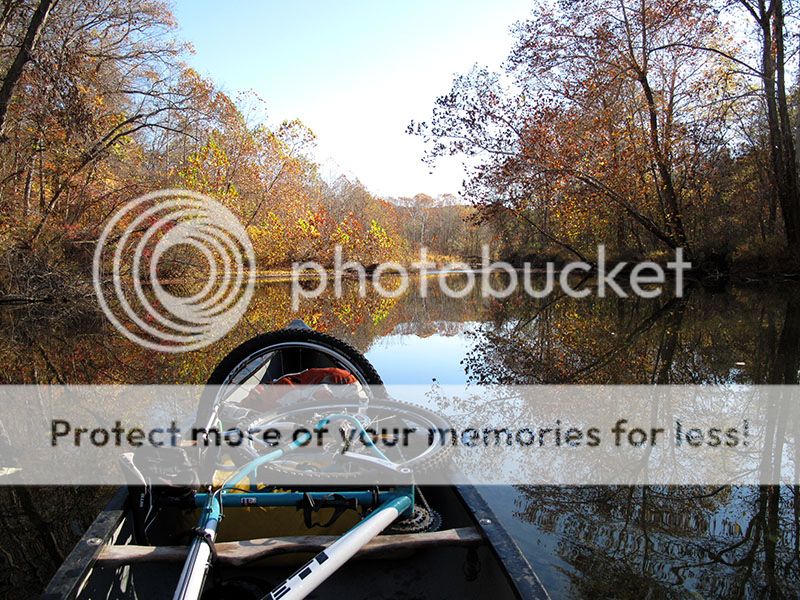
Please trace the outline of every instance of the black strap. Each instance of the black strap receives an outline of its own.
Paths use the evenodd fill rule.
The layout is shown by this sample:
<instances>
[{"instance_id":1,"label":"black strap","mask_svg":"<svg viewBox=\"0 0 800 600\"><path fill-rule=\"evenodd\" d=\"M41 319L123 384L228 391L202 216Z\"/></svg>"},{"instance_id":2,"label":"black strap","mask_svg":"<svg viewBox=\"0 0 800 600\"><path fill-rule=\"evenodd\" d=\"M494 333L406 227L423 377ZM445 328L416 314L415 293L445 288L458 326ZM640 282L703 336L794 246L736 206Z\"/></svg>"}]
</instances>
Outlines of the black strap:
<instances>
[{"instance_id":1,"label":"black strap","mask_svg":"<svg viewBox=\"0 0 800 600\"><path fill-rule=\"evenodd\" d=\"M193 528L192 531L194 535L203 541L207 544L210 550L211 556L210 562L213 564L217 562L218 556L214 541L211 534L207 531L201 528Z\"/></svg>"},{"instance_id":2,"label":"black strap","mask_svg":"<svg viewBox=\"0 0 800 600\"><path fill-rule=\"evenodd\" d=\"M309 529L316 527L326 528L331 526L349 509L358 509L358 503L356 499L349 499L337 494L332 494L316 501L313 498L308 492L303 494L303 499L298 503L297 510L303 510L305 526ZM313 522L312 518L312 513L324 508L330 508L334 508L334 512L326 523Z\"/></svg>"}]
</instances>

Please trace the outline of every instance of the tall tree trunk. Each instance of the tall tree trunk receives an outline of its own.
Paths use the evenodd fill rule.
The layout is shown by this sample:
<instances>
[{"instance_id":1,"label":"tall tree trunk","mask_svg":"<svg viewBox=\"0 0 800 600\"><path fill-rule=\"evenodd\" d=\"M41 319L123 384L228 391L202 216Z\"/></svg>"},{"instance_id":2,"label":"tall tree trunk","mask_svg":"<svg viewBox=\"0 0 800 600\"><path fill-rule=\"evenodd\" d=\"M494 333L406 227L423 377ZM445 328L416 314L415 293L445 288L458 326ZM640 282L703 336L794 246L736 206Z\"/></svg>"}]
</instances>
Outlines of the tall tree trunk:
<instances>
[{"instance_id":1,"label":"tall tree trunk","mask_svg":"<svg viewBox=\"0 0 800 600\"><path fill-rule=\"evenodd\" d=\"M765 1L758 4L758 12L746 2L740 0L757 20L762 36L762 56L761 75L767 113L768 131L771 165L771 182L781 210L786 238L787 246L792 253L800 255L800 187L797 174L796 155L792 133L785 87L784 16L782 0L772 0L767 8Z\"/></svg>"},{"instance_id":2,"label":"tall tree trunk","mask_svg":"<svg viewBox=\"0 0 800 600\"><path fill-rule=\"evenodd\" d=\"M18 2L14 0L4 0L3 3L2 9L0 9L0 35L4 33L8 24L11 19L13 12L17 7Z\"/></svg>"},{"instance_id":3,"label":"tall tree trunk","mask_svg":"<svg viewBox=\"0 0 800 600\"><path fill-rule=\"evenodd\" d=\"M792 220L796 238L791 248L795 252L800 251L800 189L796 163L797 159L792 130L786 91L786 75L785 68L786 62L784 46L784 17L783 0L774 0L775 5L773 17L774 29L773 34L776 52L775 69L777 93L777 106L781 139L781 148L785 167L784 178L784 187L787 198L786 203L790 207L788 217Z\"/></svg>"},{"instance_id":4,"label":"tall tree trunk","mask_svg":"<svg viewBox=\"0 0 800 600\"><path fill-rule=\"evenodd\" d=\"M671 167L663 150L659 134L658 116L654 95L645 71L641 71L639 81L645 96L648 108L649 124L649 133L651 149L661 182L663 195L667 210L667 223L671 236L678 247L687 248L688 244L677 193L674 184Z\"/></svg>"},{"instance_id":5,"label":"tall tree trunk","mask_svg":"<svg viewBox=\"0 0 800 600\"><path fill-rule=\"evenodd\" d=\"M44 171L43 164L44 146L41 138L37 143L38 163L38 174L39 196L39 211L41 215L44 215L47 207L46 205L44 183Z\"/></svg>"},{"instance_id":6,"label":"tall tree trunk","mask_svg":"<svg viewBox=\"0 0 800 600\"><path fill-rule=\"evenodd\" d=\"M786 304L784 320L780 335L775 352L775 360L772 367L768 383L778 385L796 385L799 379L800 371L800 301L790 294Z\"/></svg>"},{"instance_id":7,"label":"tall tree trunk","mask_svg":"<svg viewBox=\"0 0 800 600\"><path fill-rule=\"evenodd\" d=\"M23 195L23 213L26 218L30 213L30 203L33 175L33 162L31 159L26 169L26 174Z\"/></svg>"},{"instance_id":8,"label":"tall tree trunk","mask_svg":"<svg viewBox=\"0 0 800 600\"><path fill-rule=\"evenodd\" d=\"M35 48L51 9L57 4L58 0L41 0L33 13L24 38L17 54L4 77L0 92L0 142L5 140L5 130L7 113L15 88L21 77L25 66L31 59Z\"/></svg>"}]
</instances>

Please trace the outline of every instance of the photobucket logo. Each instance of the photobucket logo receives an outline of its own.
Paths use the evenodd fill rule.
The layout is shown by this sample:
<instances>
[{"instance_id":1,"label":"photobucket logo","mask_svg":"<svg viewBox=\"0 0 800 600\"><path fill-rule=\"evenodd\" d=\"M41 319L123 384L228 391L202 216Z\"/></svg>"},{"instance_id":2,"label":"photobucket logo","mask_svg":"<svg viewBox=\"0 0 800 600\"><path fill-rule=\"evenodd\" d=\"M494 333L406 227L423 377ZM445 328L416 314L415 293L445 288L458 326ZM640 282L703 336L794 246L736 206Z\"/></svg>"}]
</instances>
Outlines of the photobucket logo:
<instances>
[{"instance_id":1,"label":"photobucket logo","mask_svg":"<svg viewBox=\"0 0 800 600\"><path fill-rule=\"evenodd\" d=\"M529 261L520 269L507 262L492 260L489 245L483 244L480 268L474 268L463 262L450 263L438 269L436 264L428 260L427 247L420 248L420 260L411 264L411 270L420 276L415 280L421 297L428 297L431 275L435 275L441 293L452 298L463 298L473 293L480 277L480 292L482 297L500 299L509 297L521 287L527 295L538 299L547 297L555 291L557 281L560 292L574 298L583 298L593 293L602 299L611 293L622 298L632 295L644 298L654 298L661 294L669 276L674 283L674 295L682 298L684 291L684 274L692 265L684 259L682 247L675 249L675 258L663 266L659 263L647 261L632 264L621 262L607 265L605 246L600 244L597 249L597 261L594 265L583 261L568 262L557 269L555 263L547 262L544 270L535 270ZM329 269L317 262L310 261L292 264L292 311L299 311L301 300L319 298L327 289L332 278L335 298L341 298L343 293L343 278L358 278L359 296L366 297L368 284L380 297L395 298L406 293L411 283L409 269L396 262L379 263L369 274L361 263L354 261L344 262L341 245L335 247L333 269ZM381 278L385 275L394 275L395 284L387 290ZM457 273L463 277L455 286L451 276ZM503 278L491 278L494 273L504 274ZM585 285L591 279L593 285Z\"/></svg>"},{"instance_id":2,"label":"photobucket logo","mask_svg":"<svg viewBox=\"0 0 800 600\"><path fill-rule=\"evenodd\" d=\"M166 352L186 352L204 347L224 336L242 317L253 295L255 264L254 251L245 229L234 215L219 202L202 194L185 190L163 190L142 196L124 205L106 224L96 246L93 262L93 282L96 295L104 313L120 333L143 347ZM186 296L171 294L160 280L166 265L172 264L179 274L183 262L197 267L196 261L185 260L186 255L195 258L206 266L199 291ZM108 278L109 258L111 270Z\"/></svg>"}]
</instances>

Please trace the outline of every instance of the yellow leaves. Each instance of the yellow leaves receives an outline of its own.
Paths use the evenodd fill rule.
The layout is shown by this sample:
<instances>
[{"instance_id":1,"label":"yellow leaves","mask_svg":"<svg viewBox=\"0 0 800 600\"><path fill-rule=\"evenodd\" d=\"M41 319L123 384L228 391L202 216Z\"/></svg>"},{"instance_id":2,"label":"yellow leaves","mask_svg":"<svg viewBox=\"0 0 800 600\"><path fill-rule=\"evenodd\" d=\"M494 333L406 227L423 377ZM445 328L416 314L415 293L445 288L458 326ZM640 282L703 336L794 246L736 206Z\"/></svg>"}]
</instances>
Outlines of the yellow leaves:
<instances>
[{"instance_id":1,"label":"yellow leaves","mask_svg":"<svg viewBox=\"0 0 800 600\"><path fill-rule=\"evenodd\" d=\"M227 150L222 146L220 132L213 131L207 142L196 151L187 157L184 168L179 170L178 174L185 187L216 197L222 201L238 199L239 195L237 187L233 180L235 174Z\"/></svg>"},{"instance_id":2,"label":"yellow leaves","mask_svg":"<svg viewBox=\"0 0 800 600\"><path fill-rule=\"evenodd\" d=\"M309 216L305 218L298 219L297 223L302 233L311 237L319 237L321 234L319 230L316 226L313 221L314 217L309 211Z\"/></svg>"},{"instance_id":3,"label":"yellow leaves","mask_svg":"<svg viewBox=\"0 0 800 600\"><path fill-rule=\"evenodd\" d=\"M373 325L378 325L389 317L391 310L395 305L398 299L394 298L381 298L378 306L374 308L371 314L371 320Z\"/></svg>"}]
</instances>

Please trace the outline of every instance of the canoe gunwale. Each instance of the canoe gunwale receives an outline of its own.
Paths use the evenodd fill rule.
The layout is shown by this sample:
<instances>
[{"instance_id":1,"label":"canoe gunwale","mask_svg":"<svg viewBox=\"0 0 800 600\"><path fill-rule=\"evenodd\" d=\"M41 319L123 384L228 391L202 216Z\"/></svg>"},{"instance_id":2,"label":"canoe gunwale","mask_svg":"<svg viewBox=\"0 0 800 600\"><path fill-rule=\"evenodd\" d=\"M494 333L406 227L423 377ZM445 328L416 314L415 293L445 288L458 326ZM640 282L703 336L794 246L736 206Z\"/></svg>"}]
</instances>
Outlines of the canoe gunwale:
<instances>
[{"instance_id":1,"label":"canoe gunwale","mask_svg":"<svg viewBox=\"0 0 800 600\"><path fill-rule=\"evenodd\" d=\"M69 600L75 598L104 546L108 543L123 521L127 513L128 491L126 487L120 487L73 548L52 578L41 596L41 600Z\"/></svg>"},{"instance_id":2,"label":"canoe gunwale","mask_svg":"<svg viewBox=\"0 0 800 600\"><path fill-rule=\"evenodd\" d=\"M519 598L526 600L552 600L532 566L508 532L502 525L496 515L475 486L469 485L453 485L456 493L474 519L476 526L488 542L488 545L500 564L509 584Z\"/></svg>"}]
</instances>

